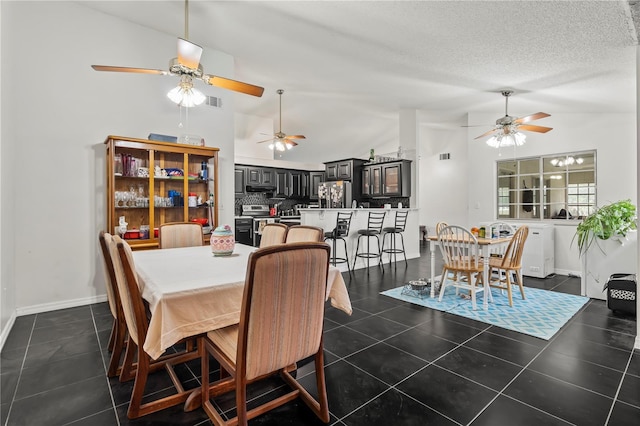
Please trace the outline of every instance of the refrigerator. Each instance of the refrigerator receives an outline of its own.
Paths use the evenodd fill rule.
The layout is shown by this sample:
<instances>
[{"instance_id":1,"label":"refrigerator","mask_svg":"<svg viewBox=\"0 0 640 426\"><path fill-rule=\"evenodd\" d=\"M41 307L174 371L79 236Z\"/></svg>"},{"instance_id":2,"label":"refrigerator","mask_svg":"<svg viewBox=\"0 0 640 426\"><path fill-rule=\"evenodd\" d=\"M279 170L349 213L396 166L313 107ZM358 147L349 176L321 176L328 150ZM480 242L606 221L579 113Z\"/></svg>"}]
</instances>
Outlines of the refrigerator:
<instances>
[{"instance_id":1,"label":"refrigerator","mask_svg":"<svg viewBox=\"0 0 640 426\"><path fill-rule=\"evenodd\" d=\"M328 182L320 182L318 189L319 208L351 208L353 202L352 183L348 181L332 181Z\"/></svg>"}]
</instances>

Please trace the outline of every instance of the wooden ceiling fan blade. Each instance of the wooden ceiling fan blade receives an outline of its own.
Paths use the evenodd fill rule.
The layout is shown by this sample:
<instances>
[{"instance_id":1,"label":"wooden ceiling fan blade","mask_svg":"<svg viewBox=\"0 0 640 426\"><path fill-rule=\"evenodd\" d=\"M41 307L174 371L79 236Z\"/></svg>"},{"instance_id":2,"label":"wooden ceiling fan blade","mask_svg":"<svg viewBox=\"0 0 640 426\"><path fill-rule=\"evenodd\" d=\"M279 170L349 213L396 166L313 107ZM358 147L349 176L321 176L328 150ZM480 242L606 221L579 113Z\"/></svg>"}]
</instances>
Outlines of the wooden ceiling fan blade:
<instances>
[{"instance_id":1,"label":"wooden ceiling fan blade","mask_svg":"<svg viewBox=\"0 0 640 426\"><path fill-rule=\"evenodd\" d=\"M256 142L257 143L263 143L272 141L276 138L271 137L271 138L263 140Z\"/></svg>"},{"instance_id":2,"label":"wooden ceiling fan blade","mask_svg":"<svg viewBox=\"0 0 640 426\"><path fill-rule=\"evenodd\" d=\"M289 135L288 134L287 139L305 139L307 138L303 135Z\"/></svg>"},{"instance_id":3,"label":"wooden ceiling fan blade","mask_svg":"<svg viewBox=\"0 0 640 426\"><path fill-rule=\"evenodd\" d=\"M488 131L481 135L473 139L479 139L486 136L490 135L496 132L501 129L493 129L489 131Z\"/></svg>"},{"instance_id":4,"label":"wooden ceiling fan blade","mask_svg":"<svg viewBox=\"0 0 640 426\"><path fill-rule=\"evenodd\" d=\"M203 80L208 84L230 90L258 97L261 97L264 91L264 88L246 83L221 77L216 76L212 76L204 75Z\"/></svg>"},{"instance_id":5,"label":"wooden ceiling fan blade","mask_svg":"<svg viewBox=\"0 0 640 426\"><path fill-rule=\"evenodd\" d=\"M523 124L531 121L540 119L545 118L550 116L551 115L543 112L539 112L534 114L533 114L518 118L518 119L514 120L514 123L519 124Z\"/></svg>"},{"instance_id":6,"label":"wooden ceiling fan blade","mask_svg":"<svg viewBox=\"0 0 640 426\"><path fill-rule=\"evenodd\" d=\"M163 70L153 69L138 68L128 67L112 66L98 65L91 65L92 68L97 71L123 72L135 73L154 74L165 75L169 73Z\"/></svg>"},{"instance_id":7,"label":"wooden ceiling fan blade","mask_svg":"<svg viewBox=\"0 0 640 426\"><path fill-rule=\"evenodd\" d=\"M541 133L545 133L553 129L553 128L543 126L533 125L518 125L518 130L530 131L535 132Z\"/></svg>"},{"instance_id":8,"label":"wooden ceiling fan blade","mask_svg":"<svg viewBox=\"0 0 640 426\"><path fill-rule=\"evenodd\" d=\"M178 53L178 63L188 68L197 70L199 65L201 56L203 51L202 47L191 42L185 39L178 38L178 43L177 47Z\"/></svg>"},{"instance_id":9,"label":"wooden ceiling fan blade","mask_svg":"<svg viewBox=\"0 0 640 426\"><path fill-rule=\"evenodd\" d=\"M287 144L289 144L295 147L296 145L297 147L298 143L292 140L288 137L284 139L284 143Z\"/></svg>"}]
</instances>

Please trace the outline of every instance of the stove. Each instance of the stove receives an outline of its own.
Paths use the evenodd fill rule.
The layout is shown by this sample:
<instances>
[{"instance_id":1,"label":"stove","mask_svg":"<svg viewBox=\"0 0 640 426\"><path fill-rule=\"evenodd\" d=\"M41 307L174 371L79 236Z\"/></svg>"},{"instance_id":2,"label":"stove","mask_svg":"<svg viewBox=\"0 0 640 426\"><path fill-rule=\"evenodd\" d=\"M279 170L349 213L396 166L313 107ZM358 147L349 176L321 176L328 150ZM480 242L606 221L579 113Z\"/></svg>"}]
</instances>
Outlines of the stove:
<instances>
[{"instance_id":1,"label":"stove","mask_svg":"<svg viewBox=\"0 0 640 426\"><path fill-rule=\"evenodd\" d=\"M279 216L269 216L270 208L266 205L243 205L242 208L241 217L247 217L252 218L253 240L253 245L257 247L260 245L262 230L267 223L275 223L280 221Z\"/></svg>"}]
</instances>

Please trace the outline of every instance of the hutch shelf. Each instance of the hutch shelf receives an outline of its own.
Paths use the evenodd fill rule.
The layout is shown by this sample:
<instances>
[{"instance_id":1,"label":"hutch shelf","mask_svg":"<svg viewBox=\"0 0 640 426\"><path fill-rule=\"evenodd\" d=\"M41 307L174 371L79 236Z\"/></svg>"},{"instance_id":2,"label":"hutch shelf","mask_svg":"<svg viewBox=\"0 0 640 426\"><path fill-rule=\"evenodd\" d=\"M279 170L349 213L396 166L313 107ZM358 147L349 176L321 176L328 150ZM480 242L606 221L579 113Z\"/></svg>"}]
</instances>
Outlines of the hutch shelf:
<instances>
[{"instance_id":1,"label":"hutch shelf","mask_svg":"<svg viewBox=\"0 0 640 426\"><path fill-rule=\"evenodd\" d=\"M107 231L124 237L133 249L150 249L159 247L158 229L163 223L177 222L206 221L208 226L204 226L204 230L213 229L218 225L218 158L219 148L197 146L116 136L108 136L104 142L106 146L107 200ZM120 217L126 222L127 233L121 234ZM205 243L209 238L208 232L205 236Z\"/></svg>"}]
</instances>

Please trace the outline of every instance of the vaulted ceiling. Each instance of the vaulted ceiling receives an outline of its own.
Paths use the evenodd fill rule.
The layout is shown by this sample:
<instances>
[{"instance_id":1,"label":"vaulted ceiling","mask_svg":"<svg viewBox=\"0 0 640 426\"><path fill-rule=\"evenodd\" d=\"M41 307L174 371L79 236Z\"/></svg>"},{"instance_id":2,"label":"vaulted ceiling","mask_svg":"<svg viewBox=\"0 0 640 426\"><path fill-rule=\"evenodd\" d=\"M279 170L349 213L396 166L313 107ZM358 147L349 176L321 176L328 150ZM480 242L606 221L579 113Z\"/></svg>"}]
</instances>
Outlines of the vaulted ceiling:
<instances>
[{"instance_id":1,"label":"vaulted ceiling","mask_svg":"<svg viewBox=\"0 0 640 426\"><path fill-rule=\"evenodd\" d=\"M499 90L507 88L515 91L508 108L512 116L537 112L562 113L635 112L636 45L638 39L633 19L638 9L636 2L614 1L206 1L190 0L189 40L232 55L236 62L236 79L266 87L262 99L228 92L234 99L236 112L275 119L277 127L278 103L276 89L283 88L283 132L306 135L308 139L282 158L300 161L323 161L335 159L337 151L347 156L364 156L370 147L383 146L398 140L398 116L400 109L416 109L421 126L437 128L460 127L469 112L495 112L496 119L504 114L504 102ZM184 3L180 1L82 1L78 3L178 37L184 35ZM164 67L167 58L158 58L157 63L114 64L147 67Z\"/></svg>"}]
</instances>

